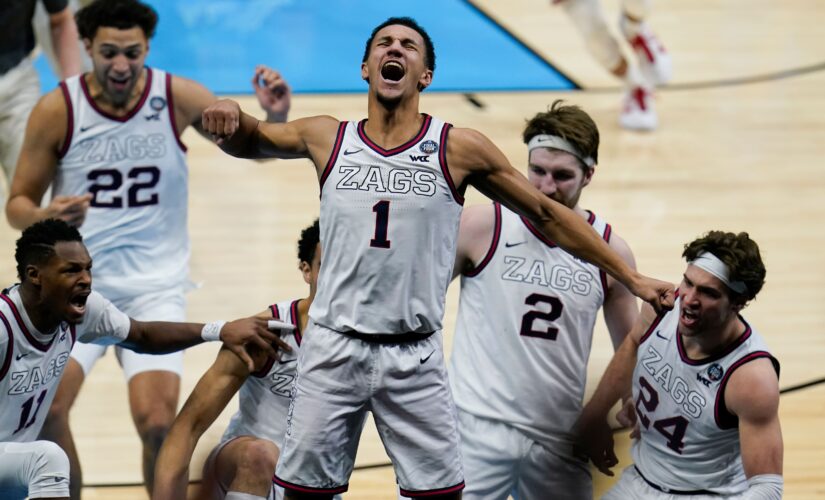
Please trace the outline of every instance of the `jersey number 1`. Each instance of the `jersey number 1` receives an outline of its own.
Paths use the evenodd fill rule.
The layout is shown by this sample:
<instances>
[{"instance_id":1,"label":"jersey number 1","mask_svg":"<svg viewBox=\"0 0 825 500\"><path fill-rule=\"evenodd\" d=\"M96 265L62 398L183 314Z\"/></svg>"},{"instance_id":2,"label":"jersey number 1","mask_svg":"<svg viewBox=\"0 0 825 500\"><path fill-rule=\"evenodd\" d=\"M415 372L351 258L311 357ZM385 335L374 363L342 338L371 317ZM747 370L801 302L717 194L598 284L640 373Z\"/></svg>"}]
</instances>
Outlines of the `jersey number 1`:
<instances>
[{"instance_id":1,"label":"jersey number 1","mask_svg":"<svg viewBox=\"0 0 825 500\"><path fill-rule=\"evenodd\" d=\"M381 200L373 206L372 210L376 215L376 220L374 236L370 241L370 247L389 249L392 243L387 238L388 233L389 213L390 201L386 200Z\"/></svg>"},{"instance_id":2,"label":"jersey number 1","mask_svg":"<svg viewBox=\"0 0 825 500\"><path fill-rule=\"evenodd\" d=\"M33 396L24 402L21 408L21 413L18 428L12 433L14 434L31 426L35 421L40 408L48 389L44 389L37 398L37 405L32 415L32 407L36 398Z\"/></svg>"}]
</instances>

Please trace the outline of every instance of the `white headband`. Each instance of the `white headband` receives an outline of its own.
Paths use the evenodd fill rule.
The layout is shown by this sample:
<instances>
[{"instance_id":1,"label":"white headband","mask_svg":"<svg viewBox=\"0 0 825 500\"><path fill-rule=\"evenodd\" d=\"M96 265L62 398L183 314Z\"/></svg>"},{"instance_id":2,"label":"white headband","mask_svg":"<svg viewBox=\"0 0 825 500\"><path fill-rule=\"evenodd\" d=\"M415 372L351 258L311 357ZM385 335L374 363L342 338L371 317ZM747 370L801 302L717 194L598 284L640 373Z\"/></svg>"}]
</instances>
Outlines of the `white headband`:
<instances>
[{"instance_id":1,"label":"white headband","mask_svg":"<svg viewBox=\"0 0 825 500\"><path fill-rule=\"evenodd\" d=\"M689 262L689 264L704 270L716 277L736 293L743 294L747 293L747 288L744 282L740 281L730 281L730 271L727 265L712 253L708 252L703 252L694 260Z\"/></svg>"},{"instance_id":2,"label":"white headband","mask_svg":"<svg viewBox=\"0 0 825 500\"><path fill-rule=\"evenodd\" d=\"M583 162L588 167L594 167L596 164L592 157L585 157L571 144L566 140L558 136L541 134L533 137L528 143L528 152L538 148L552 148L566 152L574 156Z\"/></svg>"}]
</instances>

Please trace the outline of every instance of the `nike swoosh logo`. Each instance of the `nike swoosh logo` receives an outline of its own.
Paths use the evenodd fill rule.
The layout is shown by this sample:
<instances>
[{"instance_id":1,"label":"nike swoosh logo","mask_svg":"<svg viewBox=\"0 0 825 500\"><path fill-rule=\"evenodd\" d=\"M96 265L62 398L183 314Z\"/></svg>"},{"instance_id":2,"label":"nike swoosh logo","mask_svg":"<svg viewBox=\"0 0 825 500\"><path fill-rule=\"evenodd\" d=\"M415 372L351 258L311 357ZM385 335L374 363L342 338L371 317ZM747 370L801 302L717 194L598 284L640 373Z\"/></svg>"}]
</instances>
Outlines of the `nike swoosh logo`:
<instances>
[{"instance_id":1,"label":"nike swoosh logo","mask_svg":"<svg viewBox=\"0 0 825 500\"><path fill-rule=\"evenodd\" d=\"M668 340L667 337L666 337L662 335L657 331L656 334L659 338L666 340Z\"/></svg>"},{"instance_id":2,"label":"nike swoosh logo","mask_svg":"<svg viewBox=\"0 0 825 500\"><path fill-rule=\"evenodd\" d=\"M432 355L436 351L432 351L430 354L425 357L420 359L420 364L424 364Z\"/></svg>"},{"instance_id":3,"label":"nike swoosh logo","mask_svg":"<svg viewBox=\"0 0 825 500\"><path fill-rule=\"evenodd\" d=\"M521 241L523 242L509 243L505 243L505 247L509 248L517 246L523 244L528 243L525 241Z\"/></svg>"},{"instance_id":4,"label":"nike swoosh logo","mask_svg":"<svg viewBox=\"0 0 825 500\"><path fill-rule=\"evenodd\" d=\"M287 364L291 362L297 361L297 358L291 358L293 359L283 360L278 359L279 364Z\"/></svg>"},{"instance_id":5,"label":"nike swoosh logo","mask_svg":"<svg viewBox=\"0 0 825 500\"><path fill-rule=\"evenodd\" d=\"M364 149L362 148L358 148L354 150L350 150L348 149L344 151L344 155L348 155L355 154L362 151Z\"/></svg>"},{"instance_id":6,"label":"nike swoosh logo","mask_svg":"<svg viewBox=\"0 0 825 500\"><path fill-rule=\"evenodd\" d=\"M24 357L28 356L31 353L24 353L16 355L16 360L18 360L18 361Z\"/></svg>"},{"instance_id":7,"label":"nike swoosh logo","mask_svg":"<svg viewBox=\"0 0 825 500\"><path fill-rule=\"evenodd\" d=\"M88 125L90 126L80 127L79 131L82 133L87 131L95 127L97 125Z\"/></svg>"}]
</instances>

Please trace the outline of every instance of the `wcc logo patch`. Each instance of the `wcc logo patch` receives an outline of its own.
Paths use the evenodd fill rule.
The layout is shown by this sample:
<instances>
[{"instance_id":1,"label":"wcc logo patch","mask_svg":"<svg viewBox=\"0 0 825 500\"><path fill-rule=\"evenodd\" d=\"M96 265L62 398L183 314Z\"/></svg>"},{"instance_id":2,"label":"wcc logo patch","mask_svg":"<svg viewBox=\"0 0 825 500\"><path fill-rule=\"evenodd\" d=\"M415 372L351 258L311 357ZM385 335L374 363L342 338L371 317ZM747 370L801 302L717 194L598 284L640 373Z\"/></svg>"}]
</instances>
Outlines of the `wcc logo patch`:
<instances>
[{"instance_id":1,"label":"wcc logo patch","mask_svg":"<svg viewBox=\"0 0 825 500\"><path fill-rule=\"evenodd\" d=\"M422 153L428 154L432 154L437 152L439 148L438 144L432 140L428 140L423 142L419 145L419 148Z\"/></svg>"},{"instance_id":2,"label":"wcc logo patch","mask_svg":"<svg viewBox=\"0 0 825 500\"><path fill-rule=\"evenodd\" d=\"M161 111L166 107L166 103L165 99L159 96L155 96L150 99L149 106L155 111Z\"/></svg>"}]
</instances>

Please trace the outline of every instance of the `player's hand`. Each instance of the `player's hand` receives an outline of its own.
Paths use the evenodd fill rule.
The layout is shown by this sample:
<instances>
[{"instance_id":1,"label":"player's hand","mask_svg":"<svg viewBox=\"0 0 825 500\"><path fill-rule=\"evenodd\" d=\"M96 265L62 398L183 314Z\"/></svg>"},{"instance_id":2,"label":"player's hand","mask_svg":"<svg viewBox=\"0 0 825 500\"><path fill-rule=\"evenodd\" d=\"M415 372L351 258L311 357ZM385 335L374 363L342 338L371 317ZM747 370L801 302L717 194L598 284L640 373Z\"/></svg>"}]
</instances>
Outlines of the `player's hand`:
<instances>
[{"instance_id":1,"label":"player's hand","mask_svg":"<svg viewBox=\"0 0 825 500\"><path fill-rule=\"evenodd\" d=\"M254 362L244 348L246 344L253 344L273 358L278 359L277 348L291 353L292 348L277 335L268 329L268 320L262 318L250 317L229 322L224 325L220 332L220 337L224 344L242 360L246 363L250 371L254 371Z\"/></svg>"},{"instance_id":2,"label":"player's hand","mask_svg":"<svg viewBox=\"0 0 825 500\"><path fill-rule=\"evenodd\" d=\"M589 458L600 472L608 476L615 476L611 468L618 464L618 459L615 454L614 449L613 432L605 418L585 418L584 413L574 426L574 454Z\"/></svg>"},{"instance_id":3,"label":"player's hand","mask_svg":"<svg viewBox=\"0 0 825 500\"><path fill-rule=\"evenodd\" d=\"M62 220L74 227L80 227L84 221L92 199L92 194L88 193L80 196L55 196L46 209L47 218L54 218Z\"/></svg>"},{"instance_id":4,"label":"player's hand","mask_svg":"<svg viewBox=\"0 0 825 500\"><path fill-rule=\"evenodd\" d=\"M267 112L267 122L286 122L291 103L291 88L279 72L263 65L258 65L252 79L252 84L259 103L262 108Z\"/></svg>"},{"instance_id":5,"label":"player's hand","mask_svg":"<svg viewBox=\"0 0 825 500\"><path fill-rule=\"evenodd\" d=\"M633 294L652 305L656 312L660 313L664 310L669 310L673 308L675 297L675 286L671 283L662 281L639 274L630 290Z\"/></svg>"},{"instance_id":6,"label":"player's hand","mask_svg":"<svg viewBox=\"0 0 825 500\"><path fill-rule=\"evenodd\" d=\"M211 136L214 142L220 146L239 129L241 110L239 104L233 100L223 99L214 103L205 109L202 114L202 129Z\"/></svg>"},{"instance_id":7,"label":"player's hand","mask_svg":"<svg viewBox=\"0 0 825 500\"><path fill-rule=\"evenodd\" d=\"M640 431L638 426L638 422L635 404L632 398L628 398L624 403L622 407L616 415L616 418L618 422L622 427L631 429L630 438L635 439L640 438Z\"/></svg>"}]
</instances>

